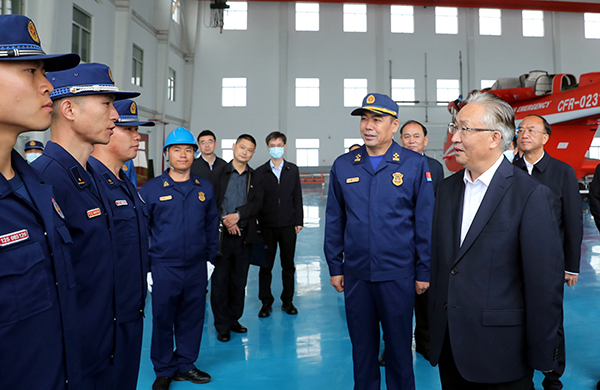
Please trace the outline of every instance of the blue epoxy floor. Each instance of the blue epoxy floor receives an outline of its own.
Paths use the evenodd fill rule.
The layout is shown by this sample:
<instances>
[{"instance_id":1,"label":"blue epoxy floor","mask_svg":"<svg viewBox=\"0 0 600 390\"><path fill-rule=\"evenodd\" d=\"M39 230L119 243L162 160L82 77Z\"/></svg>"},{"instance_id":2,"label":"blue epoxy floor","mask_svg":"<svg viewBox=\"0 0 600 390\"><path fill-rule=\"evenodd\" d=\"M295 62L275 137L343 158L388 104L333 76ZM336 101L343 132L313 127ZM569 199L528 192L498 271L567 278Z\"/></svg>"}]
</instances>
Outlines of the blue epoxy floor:
<instances>
[{"instance_id":1,"label":"blue epoxy floor","mask_svg":"<svg viewBox=\"0 0 600 390\"><path fill-rule=\"evenodd\" d=\"M250 330L244 335L232 333L232 340L227 343L217 342L210 305L206 306L206 320L197 367L211 374L213 380L204 386L185 382L173 382L170 388L176 390L195 389L231 390L235 389L336 390L353 389L351 347L345 321L343 296L330 287L328 270L322 252L326 197L319 185L304 188L305 227L298 237L296 256L296 297L294 301L300 313L296 316L289 316L279 309L280 302L276 301L272 315L264 320L257 316L261 304L258 298L258 269L252 265L249 274L245 312L240 322ZM563 380L566 389L594 389L600 374L600 236L589 213L584 210L584 236L580 279L576 286L565 289L565 326L567 349L567 367ZM155 378L150 359L151 303L149 297L138 389L150 389ZM440 389L438 370L416 353L413 358L417 390ZM281 267L276 263L273 275L273 293L276 299L281 292ZM535 373L536 388L541 389L542 374ZM382 389L385 389L384 370L382 368Z\"/></svg>"}]
</instances>

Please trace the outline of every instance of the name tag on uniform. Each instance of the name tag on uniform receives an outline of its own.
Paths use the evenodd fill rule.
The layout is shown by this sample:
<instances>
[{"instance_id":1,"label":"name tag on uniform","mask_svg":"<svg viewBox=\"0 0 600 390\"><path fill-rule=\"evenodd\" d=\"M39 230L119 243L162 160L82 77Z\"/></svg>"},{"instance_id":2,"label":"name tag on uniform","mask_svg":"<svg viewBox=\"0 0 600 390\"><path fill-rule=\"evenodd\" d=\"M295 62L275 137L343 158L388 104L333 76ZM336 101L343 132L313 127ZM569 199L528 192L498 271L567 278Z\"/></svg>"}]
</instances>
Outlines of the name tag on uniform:
<instances>
[{"instance_id":1,"label":"name tag on uniform","mask_svg":"<svg viewBox=\"0 0 600 390\"><path fill-rule=\"evenodd\" d=\"M163 196L158 199L161 201L167 201L172 199L172 195L166 195L168 196Z\"/></svg>"},{"instance_id":2,"label":"name tag on uniform","mask_svg":"<svg viewBox=\"0 0 600 390\"><path fill-rule=\"evenodd\" d=\"M22 230L10 233L0 236L0 247L2 247L17 243L29 239L29 235L27 229Z\"/></svg>"},{"instance_id":3,"label":"name tag on uniform","mask_svg":"<svg viewBox=\"0 0 600 390\"><path fill-rule=\"evenodd\" d=\"M352 183L354 183L359 182L360 178L359 177L355 177L353 178L348 178L346 181L347 184Z\"/></svg>"},{"instance_id":4,"label":"name tag on uniform","mask_svg":"<svg viewBox=\"0 0 600 390\"><path fill-rule=\"evenodd\" d=\"M101 208L96 208L87 211L87 215L88 219L90 219L94 217L100 216L102 213L100 209Z\"/></svg>"},{"instance_id":5,"label":"name tag on uniform","mask_svg":"<svg viewBox=\"0 0 600 390\"><path fill-rule=\"evenodd\" d=\"M115 202L116 206L124 206L128 205L128 204L127 200L116 200Z\"/></svg>"}]
</instances>

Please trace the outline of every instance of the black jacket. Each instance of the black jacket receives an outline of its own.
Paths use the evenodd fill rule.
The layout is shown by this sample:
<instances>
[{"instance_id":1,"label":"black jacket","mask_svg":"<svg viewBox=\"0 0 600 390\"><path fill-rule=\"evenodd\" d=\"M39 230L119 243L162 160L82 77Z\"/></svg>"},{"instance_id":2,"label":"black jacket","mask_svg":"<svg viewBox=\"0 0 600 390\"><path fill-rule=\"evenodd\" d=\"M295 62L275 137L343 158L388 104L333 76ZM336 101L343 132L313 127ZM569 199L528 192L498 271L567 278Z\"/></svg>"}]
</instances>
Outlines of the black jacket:
<instances>
[{"instance_id":1,"label":"black jacket","mask_svg":"<svg viewBox=\"0 0 600 390\"><path fill-rule=\"evenodd\" d=\"M439 184L444 178L444 172L442 164L437 160L426 155L423 155L426 157L430 172L432 177L432 182L435 195Z\"/></svg>"},{"instance_id":2,"label":"black jacket","mask_svg":"<svg viewBox=\"0 0 600 390\"><path fill-rule=\"evenodd\" d=\"M210 166L204 159L201 155L199 158L195 159L191 167L191 173L198 176L208 179L211 172ZM227 164L225 161L217 156L215 156L215 161L213 165L213 171Z\"/></svg>"},{"instance_id":3,"label":"black jacket","mask_svg":"<svg viewBox=\"0 0 600 390\"><path fill-rule=\"evenodd\" d=\"M262 175L248 166L248 174L247 203L236 208L240 215L240 220L248 220L247 233L244 244L250 244L255 241L257 234L257 221L263 202L263 182ZM229 182L232 169L232 163L230 162L218 168L214 168L209 175L209 179L213 186L220 218L222 218L222 205Z\"/></svg>"},{"instance_id":4,"label":"black jacket","mask_svg":"<svg viewBox=\"0 0 600 390\"><path fill-rule=\"evenodd\" d=\"M262 173L264 192L264 200L262 208L260 212L260 223L261 227L270 228L274 228L294 226L303 226L303 210L301 186L298 167L294 164L284 160L279 181L272 171L269 160L255 171Z\"/></svg>"}]
</instances>

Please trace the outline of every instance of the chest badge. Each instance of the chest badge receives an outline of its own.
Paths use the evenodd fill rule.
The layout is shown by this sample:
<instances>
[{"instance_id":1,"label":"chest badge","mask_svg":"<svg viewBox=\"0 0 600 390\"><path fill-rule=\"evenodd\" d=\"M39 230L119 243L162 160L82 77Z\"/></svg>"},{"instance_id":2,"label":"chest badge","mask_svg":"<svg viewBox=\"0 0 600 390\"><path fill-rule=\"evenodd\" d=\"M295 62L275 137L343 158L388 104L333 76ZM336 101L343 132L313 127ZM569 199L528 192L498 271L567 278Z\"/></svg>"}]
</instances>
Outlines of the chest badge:
<instances>
[{"instance_id":1,"label":"chest badge","mask_svg":"<svg viewBox=\"0 0 600 390\"><path fill-rule=\"evenodd\" d=\"M87 211L87 215L88 219L90 219L101 215L102 213L100 209L101 208L96 208Z\"/></svg>"},{"instance_id":2,"label":"chest badge","mask_svg":"<svg viewBox=\"0 0 600 390\"><path fill-rule=\"evenodd\" d=\"M161 201L167 201L172 199L172 195L168 195L166 196L162 196L158 199Z\"/></svg>"},{"instance_id":3,"label":"chest badge","mask_svg":"<svg viewBox=\"0 0 600 390\"><path fill-rule=\"evenodd\" d=\"M52 200L53 206L55 210L61 219L65 219L64 213L62 211L60 207L57 203L53 197Z\"/></svg>"},{"instance_id":4,"label":"chest badge","mask_svg":"<svg viewBox=\"0 0 600 390\"><path fill-rule=\"evenodd\" d=\"M398 172L392 174L393 178L392 177L392 182L395 186L399 186L403 184L403 177L404 175Z\"/></svg>"},{"instance_id":5,"label":"chest badge","mask_svg":"<svg viewBox=\"0 0 600 390\"><path fill-rule=\"evenodd\" d=\"M204 202L206 198L205 197L205 193L203 192L199 192L198 195L198 199L202 202Z\"/></svg>"}]
</instances>

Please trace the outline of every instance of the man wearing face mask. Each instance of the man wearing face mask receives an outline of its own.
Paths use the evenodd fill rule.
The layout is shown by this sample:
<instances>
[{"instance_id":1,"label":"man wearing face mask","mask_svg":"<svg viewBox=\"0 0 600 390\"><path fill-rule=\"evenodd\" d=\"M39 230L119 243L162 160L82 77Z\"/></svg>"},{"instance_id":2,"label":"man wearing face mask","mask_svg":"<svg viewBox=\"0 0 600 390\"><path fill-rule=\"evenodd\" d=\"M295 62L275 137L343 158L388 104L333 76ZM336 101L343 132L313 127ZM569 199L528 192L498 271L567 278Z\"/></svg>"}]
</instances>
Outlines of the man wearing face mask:
<instances>
[{"instance_id":1,"label":"man wearing face mask","mask_svg":"<svg viewBox=\"0 0 600 390\"><path fill-rule=\"evenodd\" d=\"M40 156L41 156L44 149L43 143L39 141L28 141L24 148L24 156L28 163L30 163L34 161Z\"/></svg>"},{"instance_id":2,"label":"man wearing face mask","mask_svg":"<svg viewBox=\"0 0 600 390\"><path fill-rule=\"evenodd\" d=\"M264 191L264 202L260 214L260 221L261 231L267 248L268 267L261 267L259 275L259 298L263 304L258 316L262 318L270 316L274 299L271 290L272 270L277 250L277 245L279 244L282 269L282 278L283 290L281 296L283 311L290 315L294 315L299 312L293 304L295 267L294 260L296 237L303 227L303 215L302 194L298 167L294 164L284 160L283 155L287 146L285 133L274 131L265 138L271 159L256 170L263 175Z\"/></svg>"}]
</instances>

